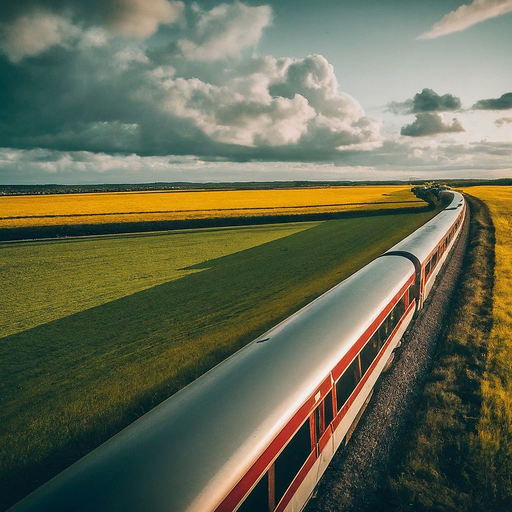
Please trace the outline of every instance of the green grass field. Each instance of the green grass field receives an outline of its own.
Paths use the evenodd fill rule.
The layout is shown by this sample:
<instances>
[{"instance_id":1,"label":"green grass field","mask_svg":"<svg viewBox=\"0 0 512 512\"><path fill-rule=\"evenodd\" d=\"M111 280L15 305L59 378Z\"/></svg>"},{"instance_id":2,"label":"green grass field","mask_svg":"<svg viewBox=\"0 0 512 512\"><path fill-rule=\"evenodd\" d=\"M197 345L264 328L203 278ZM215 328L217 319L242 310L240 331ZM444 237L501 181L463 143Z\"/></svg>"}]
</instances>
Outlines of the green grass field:
<instances>
[{"instance_id":1,"label":"green grass field","mask_svg":"<svg viewBox=\"0 0 512 512\"><path fill-rule=\"evenodd\" d=\"M363 266L432 217L435 212L415 214L387 215L310 223L207 230L184 233L126 236L3 245L1 275L8 291L3 297L2 338L0 344L0 496L5 496L4 508L59 471L274 324Z\"/></svg>"},{"instance_id":2,"label":"green grass field","mask_svg":"<svg viewBox=\"0 0 512 512\"><path fill-rule=\"evenodd\" d=\"M170 233L96 237L48 242L31 242L16 244L5 244L1 246L0 270L3 294L8 299L0 311L0 338L79 312L199 271L187 268L203 262L247 249L310 228L312 224L296 223L276 226L256 226L248 228L181 231Z\"/></svg>"}]
</instances>

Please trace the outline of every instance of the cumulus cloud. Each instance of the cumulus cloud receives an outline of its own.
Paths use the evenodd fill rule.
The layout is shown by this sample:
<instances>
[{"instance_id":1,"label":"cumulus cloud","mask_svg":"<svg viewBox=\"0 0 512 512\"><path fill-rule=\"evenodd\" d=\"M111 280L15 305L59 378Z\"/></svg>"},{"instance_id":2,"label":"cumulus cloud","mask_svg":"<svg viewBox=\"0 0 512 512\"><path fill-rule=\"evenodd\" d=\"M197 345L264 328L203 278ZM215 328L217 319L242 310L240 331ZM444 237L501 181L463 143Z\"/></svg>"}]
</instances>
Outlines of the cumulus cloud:
<instances>
[{"instance_id":1,"label":"cumulus cloud","mask_svg":"<svg viewBox=\"0 0 512 512\"><path fill-rule=\"evenodd\" d=\"M380 124L366 117L360 104L348 94L338 91L338 83L332 66L323 56L314 55L303 59L276 61L277 76L269 86L269 94L290 99L298 96L305 98L316 114L309 124L309 129L303 142L315 145L324 144L336 147L380 140Z\"/></svg>"},{"instance_id":2,"label":"cumulus cloud","mask_svg":"<svg viewBox=\"0 0 512 512\"><path fill-rule=\"evenodd\" d=\"M251 7L239 1L203 9L194 3L187 8L188 24L164 33L155 44L142 45L140 40L156 31L161 23L176 23L183 15L184 3L164 0L91 0L86 4L78 0L5 0L1 7L3 36L0 45L11 61L0 59L0 74L3 78L0 100L0 146L28 149L34 147L65 151L116 152L145 155L194 154L205 158L258 159L329 159L341 149L370 147L381 142L379 121L369 118L356 100L340 90L333 66L320 54L301 58L278 58L241 53L241 49L257 45L264 29L271 23L272 12L269 6Z\"/></svg>"},{"instance_id":3,"label":"cumulus cloud","mask_svg":"<svg viewBox=\"0 0 512 512\"><path fill-rule=\"evenodd\" d=\"M512 124L512 117L503 117L496 120L495 123L498 127L501 127L506 124Z\"/></svg>"},{"instance_id":4,"label":"cumulus cloud","mask_svg":"<svg viewBox=\"0 0 512 512\"><path fill-rule=\"evenodd\" d=\"M243 48L256 45L260 39L264 28L270 24L272 17L272 12L270 7L266 5L255 7L251 7L240 2L236 2L232 4L221 4L208 11L201 11L196 8L198 19L193 34L188 38L183 38L177 41L177 46L187 59L202 61L212 61L228 57L237 57Z\"/></svg>"},{"instance_id":5,"label":"cumulus cloud","mask_svg":"<svg viewBox=\"0 0 512 512\"><path fill-rule=\"evenodd\" d=\"M153 0L90 0L86 2L79 0L2 0L0 7L0 51L6 54L11 61L18 62L27 57L36 56L55 46L66 46L73 40L79 40L82 31L95 27L103 28L113 35L142 40L155 34L160 25L170 25L183 19L185 8L183 1Z\"/></svg>"},{"instance_id":6,"label":"cumulus cloud","mask_svg":"<svg viewBox=\"0 0 512 512\"><path fill-rule=\"evenodd\" d=\"M182 1L169 2L168 0L118 0L115 2L111 0L110 2L104 2L115 8L105 9L101 13L102 18L101 22L105 27L122 36L144 39L156 33L160 25L169 25L177 22L181 20L183 16L185 7Z\"/></svg>"},{"instance_id":7,"label":"cumulus cloud","mask_svg":"<svg viewBox=\"0 0 512 512\"><path fill-rule=\"evenodd\" d=\"M79 42L66 51L49 49L35 58L14 63L0 59L0 75L4 77L0 105L0 146L18 148L40 147L53 150L154 155L197 155L203 158L228 158L242 161L252 160L329 159L341 149L381 143L380 122L367 117L359 103L349 95L340 91L333 67L323 56L313 55L299 59L251 55L231 60L220 42L211 58L223 55L227 60L220 66L211 61L187 57L182 53L173 53L168 57L148 46L118 38L108 39L105 28L92 27L81 32ZM257 42L263 24L251 9L237 1L231 11L222 5L192 17L203 29L193 25L180 28L180 36L188 32L190 42L202 30L216 35L204 41L232 41L240 37L231 31L231 20L249 11L255 29L246 41ZM215 30L206 21L216 18ZM221 6L224 18L217 13ZM261 17L266 24L267 15Z\"/></svg>"},{"instance_id":8,"label":"cumulus cloud","mask_svg":"<svg viewBox=\"0 0 512 512\"><path fill-rule=\"evenodd\" d=\"M49 12L39 11L32 11L15 19L11 23L0 22L0 48L8 57L12 62L19 62L24 58L40 54L52 46L65 44L71 40L71 38L79 32L66 18Z\"/></svg>"},{"instance_id":9,"label":"cumulus cloud","mask_svg":"<svg viewBox=\"0 0 512 512\"><path fill-rule=\"evenodd\" d=\"M366 117L359 103L347 94L339 92L334 69L323 56L313 55L300 59L283 59L251 57L249 66L221 85L209 83L196 78L170 77L158 70L148 71L146 83L139 92L138 96L148 103L148 110L157 107L171 119L180 120L188 125L188 130L196 130L212 142L256 148L253 154L260 157L268 152L275 154L270 148L286 146L290 154L297 150L296 145L300 143L302 150L321 148L329 153L341 146L380 141L380 124Z\"/></svg>"},{"instance_id":10,"label":"cumulus cloud","mask_svg":"<svg viewBox=\"0 0 512 512\"><path fill-rule=\"evenodd\" d=\"M473 107L474 109L483 110L505 110L512 109L512 92L503 94L500 98L479 100Z\"/></svg>"},{"instance_id":11,"label":"cumulus cloud","mask_svg":"<svg viewBox=\"0 0 512 512\"><path fill-rule=\"evenodd\" d=\"M170 181L193 181L198 182L256 180L308 180L313 174L327 180L344 179L358 179L363 171L371 173L373 169L365 169L359 166L347 168L336 166L331 163L301 162L245 162L243 176L240 172L239 162L219 161L206 161L193 156L179 157L143 157L136 155L112 155L101 153L52 151L39 149L29 150L14 150L0 147L0 184L37 184L45 181L71 184L98 183L146 183Z\"/></svg>"},{"instance_id":12,"label":"cumulus cloud","mask_svg":"<svg viewBox=\"0 0 512 512\"><path fill-rule=\"evenodd\" d=\"M430 136L444 133L461 132L465 131L458 120L454 119L451 125L444 123L442 118L438 114L424 113L416 114L416 118L414 122L401 128L400 134L405 136L416 137Z\"/></svg>"},{"instance_id":13,"label":"cumulus cloud","mask_svg":"<svg viewBox=\"0 0 512 512\"><path fill-rule=\"evenodd\" d=\"M420 35L418 39L423 40L432 39L467 29L472 26L488 19L494 18L512 11L512 0L473 0L472 4L462 6L446 15L438 22L432 26L430 30Z\"/></svg>"},{"instance_id":14,"label":"cumulus cloud","mask_svg":"<svg viewBox=\"0 0 512 512\"><path fill-rule=\"evenodd\" d=\"M427 88L424 88L421 93L417 93L413 99L409 99L403 102L391 102L388 106L389 111L396 114L408 114L415 113L453 111L461 108L461 102L459 98L451 94L445 94L441 96L431 89Z\"/></svg>"}]
</instances>

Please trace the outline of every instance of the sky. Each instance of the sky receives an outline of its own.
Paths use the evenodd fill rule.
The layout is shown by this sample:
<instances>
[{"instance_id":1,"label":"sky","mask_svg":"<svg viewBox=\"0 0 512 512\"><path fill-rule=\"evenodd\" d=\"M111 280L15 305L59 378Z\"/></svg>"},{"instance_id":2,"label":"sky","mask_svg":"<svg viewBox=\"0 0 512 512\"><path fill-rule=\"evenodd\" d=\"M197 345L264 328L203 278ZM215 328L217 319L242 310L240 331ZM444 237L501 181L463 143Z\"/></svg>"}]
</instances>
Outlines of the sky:
<instances>
[{"instance_id":1,"label":"sky","mask_svg":"<svg viewBox=\"0 0 512 512\"><path fill-rule=\"evenodd\" d=\"M440 180L450 178L494 178L512 175L512 0L319 0L220 1L112 0L0 0L0 184L61 184L302 180Z\"/></svg>"}]
</instances>

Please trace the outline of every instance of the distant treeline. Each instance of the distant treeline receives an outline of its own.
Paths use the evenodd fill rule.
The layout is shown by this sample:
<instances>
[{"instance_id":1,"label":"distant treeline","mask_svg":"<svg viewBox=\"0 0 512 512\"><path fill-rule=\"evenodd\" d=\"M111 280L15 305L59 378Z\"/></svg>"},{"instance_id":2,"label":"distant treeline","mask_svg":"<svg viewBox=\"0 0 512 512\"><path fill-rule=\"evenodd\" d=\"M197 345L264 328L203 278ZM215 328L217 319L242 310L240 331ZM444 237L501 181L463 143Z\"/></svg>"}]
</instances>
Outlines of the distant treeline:
<instances>
[{"instance_id":1,"label":"distant treeline","mask_svg":"<svg viewBox=\"0 0 512 512\"><path fill-rule=\"evenodd\" d=\"M279 181L277 182L235 182L201 183L183 182L161 183L131 184L107 184L85 185L59 185L55 184L45 185L0 185L0 195L30 195L53 194L65 194L114 192L173 191L210 190L260 190L317 187L371 185L383 185L378 182L326 181ZM388 184L400 185L402 182L389 182Z\"/></svg>"},{"instance_id":2,"label":"distant treeline","mask_svg":"<svg viewBox=\"0 0 512 512\"><path fill-rule=\"evenodd\" d=\"M276 189L317 187L387 185L423 185L426 180L413 180L407 181L391 180L389 181L298 181L242 182L198 183L184 182L133 184L106 184L84 185L59 185L55 184L41 185L0 185L0 195L27 195L92 193L111 192L160 191L219 190L227 190ZM512 185L512 178L502 178L497 180L474 179L462 179L446 180L442 182L452 187L463 187L487 185L498 186L496 185L508 186Z\"/></svg>"},{"instance_id":3,"label":"distant treeline","mask_svg":"<svg viewBox=\"0 0 512 512\"><path fill-rule=\"evenodd\" d=\"M463 187L482 186L512 186L512 178L500 178L492 180L480 179L461 179L447 180L443 180L443 182L453 188Z\"/></svg>"}]
</instances>

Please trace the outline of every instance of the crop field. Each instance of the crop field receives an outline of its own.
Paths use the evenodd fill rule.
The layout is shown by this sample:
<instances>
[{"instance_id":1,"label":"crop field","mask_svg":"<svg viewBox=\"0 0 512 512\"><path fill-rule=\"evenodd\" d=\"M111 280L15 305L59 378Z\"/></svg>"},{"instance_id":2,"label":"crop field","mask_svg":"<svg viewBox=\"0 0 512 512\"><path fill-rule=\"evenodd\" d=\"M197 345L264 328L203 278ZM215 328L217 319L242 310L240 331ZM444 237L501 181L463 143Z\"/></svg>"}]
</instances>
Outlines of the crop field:
<instances>
[{"instance_id":1,"label":"crop field","mask_svg":"<svg viewBox=\"0 0 512 512\"><path fill-rule=\"evenodd\" d=\"M0 494L5 497L4 508L84 454L255 337L364 265L433 216L435 211L412 214L381 215L316 222L199 230L193 231L2 244L0 276L3 282L0 354Z\"/></svg>"},{"instance_id":2,"label":"crop field","mask_svg":"<svg viewBox=\"0 0 512 512\"><path fill-rule=\"evenodd\" d=\"M467 190L473 195L483 200L489 208L494 226L496 239L495 250L495 278L492 303L493 307L492 311L493 325L489 338L486 367L482 387L482 410L477 429L476 443L479 450L482 475L485 475L484 485L489 494L498 505L512 506L512 187L478 187Z\"/></svg>"},{"instance_id":3,"label":"crop field","mask_svg":"<svg viewBox=\"0 0 512 512\"><path fill-rule=\"evenodd\" d=\"M199 219L225 217L271 216L278 214L318 213L406 207L422 207L426 203L415 198L408 186L367 186L363 187L333 187L298 189L260 190L171 191L159 192L140 192L7 196L0 197L0 229L58 225L95 224Z\"/></svg>"}]
</instances>

